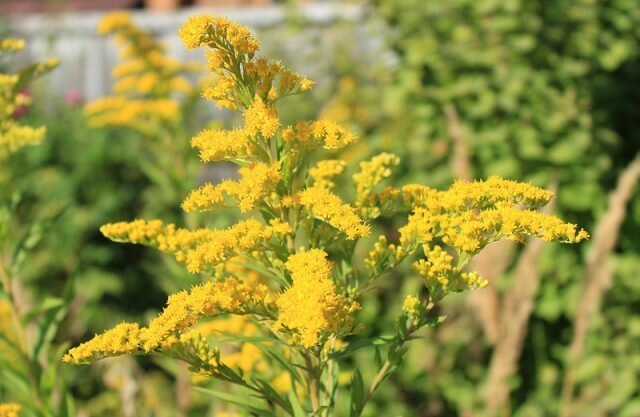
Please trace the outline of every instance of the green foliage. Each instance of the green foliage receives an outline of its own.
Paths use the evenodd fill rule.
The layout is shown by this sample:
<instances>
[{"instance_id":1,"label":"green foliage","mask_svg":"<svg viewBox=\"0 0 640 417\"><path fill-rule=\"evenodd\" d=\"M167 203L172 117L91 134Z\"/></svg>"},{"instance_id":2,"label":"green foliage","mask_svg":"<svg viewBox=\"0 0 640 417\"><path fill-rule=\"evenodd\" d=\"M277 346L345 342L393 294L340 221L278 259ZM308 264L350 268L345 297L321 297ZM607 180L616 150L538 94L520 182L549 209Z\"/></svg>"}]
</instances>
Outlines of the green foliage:
<instances>
[{"instance_id":1,"label":"green foliage","mask_svg":"<svg viewBox=\"0 0 640 417\"><path fill-rule=\"evenodd\" d=\"M382 19L387 47L378 54L392 53L392 70L373 64L364 72L354 71L333 99L332 107L351 110L344 117L367 132L373 151L390 150L402 157L404 176L438 186L466 173L473 179L495 174L544 186L558 181L556 211L592 230L606 209L606 198L620 173L640 150L637 123L640 112L637 83L640 72L640 18L634 1L487 1L375 0L370 2L372 15ZM581 248L552 245L546 248L540 262L541 286L517 374L512 377L512 409L515 415L553 415L558 411L567 345L571 337L573 318L582 280L585 251ZM454 415L483 408L481 386L485 378L491 349L476 321L460 316L470 307L458 301L443 307L452 318L420 344L424 354L409 357L410 366L403 368L395 386L413 413L421 411L435 415ZM614 332L608 323L628 323L637 318L637 308L620 296L637 297L637 291L623 284L634 278L627 266L639 262L636 227L639 199L634 198L616 250L622 256L613 283L587 341L587 354L582 361L588 371L581 371L574 415L597 415L622 412L639 390L626 371L607 358L616 345L621 362L631 361L632 335ZM605 390L602 375L622 381L626 388ZM512 271L498 283L502 292L508 292ZM393 295L381 295L380 306L393 305Z\"/></svg>"}]
</instances>

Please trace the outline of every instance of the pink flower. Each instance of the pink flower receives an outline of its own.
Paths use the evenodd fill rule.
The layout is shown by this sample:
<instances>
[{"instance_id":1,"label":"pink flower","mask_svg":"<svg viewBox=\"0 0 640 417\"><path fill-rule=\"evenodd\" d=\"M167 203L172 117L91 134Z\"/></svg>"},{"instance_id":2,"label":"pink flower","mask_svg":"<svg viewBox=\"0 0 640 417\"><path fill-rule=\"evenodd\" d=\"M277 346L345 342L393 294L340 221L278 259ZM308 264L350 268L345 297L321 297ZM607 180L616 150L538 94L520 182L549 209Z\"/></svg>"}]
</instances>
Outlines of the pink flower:
<instances>
[{"instance_id":1,"label":"pink flower","mask_svg":"<svg viewBox=\"0 0 640 417\"><path fill-rule=\"evenodd\" d=\"M68 106L73 107L79 106L84 102L84 98L83 94L81 90L77 88L70 88L65 95L65 102Z\"/></svg>"}]
</instances>

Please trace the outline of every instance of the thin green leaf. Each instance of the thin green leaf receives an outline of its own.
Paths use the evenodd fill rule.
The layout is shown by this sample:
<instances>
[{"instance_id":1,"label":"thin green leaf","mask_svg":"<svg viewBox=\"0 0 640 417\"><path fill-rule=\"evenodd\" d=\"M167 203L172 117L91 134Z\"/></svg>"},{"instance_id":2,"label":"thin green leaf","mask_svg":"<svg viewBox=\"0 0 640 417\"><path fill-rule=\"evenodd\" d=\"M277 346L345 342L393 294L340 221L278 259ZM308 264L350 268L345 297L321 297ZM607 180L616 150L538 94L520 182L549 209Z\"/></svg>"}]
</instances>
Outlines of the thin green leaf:
<instances>
[{"instance_id":1,"label":"thin green leaf","mask_svg":"<svg viewBox=\"0 0 640 417\"><path fill-rule=\"evenodd\" d=\"M214 397L222 400L226 402L234 404L258 416L273 417L273 413L271 411L264 408L260 408L249 405L248 400L246 397L201 387L195 387L196 390L203 393Z\"/></svg>"}]
</instances>

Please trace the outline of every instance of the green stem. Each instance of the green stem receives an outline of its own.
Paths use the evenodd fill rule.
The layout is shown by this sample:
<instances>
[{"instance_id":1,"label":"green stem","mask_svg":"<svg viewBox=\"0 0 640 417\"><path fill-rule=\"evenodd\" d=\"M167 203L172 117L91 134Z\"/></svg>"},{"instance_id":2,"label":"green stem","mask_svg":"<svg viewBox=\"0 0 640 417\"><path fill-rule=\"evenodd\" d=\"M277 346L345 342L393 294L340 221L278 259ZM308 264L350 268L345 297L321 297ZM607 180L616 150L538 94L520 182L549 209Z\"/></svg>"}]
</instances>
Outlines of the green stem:
<instances>
[{"instance_id":1,"label":"green stem","mask_svg":"<svg viewBox=\"0 0 640 417\"><path fill-rule=\"evenodd\" d=\"M392 365L391 361L387 359L373 379L367 392L364 398L358 413L357 416L361 415L365 407L387 375ZM391 348L397 351L401 349L415 331L416 331L421 327L411 324L406 333L402 337L398 337L397 343Z\"/></svg>"},{"instance_id":2,"label":"green stem","mask_svg":"<svg viewBox=\"0 0 640 417\"><path fill-rule=\"evenodd\" d=\"M304 356L308 378L307 383L311 398L312 410L314 414L318 411L320 407L319 390L319 385L318 374L316 368L313 364L313 360L309 352L305 352Z\"/></svg>"}]
</instances>

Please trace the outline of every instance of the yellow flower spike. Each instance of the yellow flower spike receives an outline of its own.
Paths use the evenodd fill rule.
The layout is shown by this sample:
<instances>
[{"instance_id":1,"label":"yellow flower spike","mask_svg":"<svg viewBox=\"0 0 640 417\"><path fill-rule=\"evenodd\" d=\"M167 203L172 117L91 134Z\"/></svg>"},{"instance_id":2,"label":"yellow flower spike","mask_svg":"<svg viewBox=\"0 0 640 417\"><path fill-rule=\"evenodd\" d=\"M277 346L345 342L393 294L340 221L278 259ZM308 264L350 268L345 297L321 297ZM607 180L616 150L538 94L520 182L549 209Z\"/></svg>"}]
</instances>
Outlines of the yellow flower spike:
<instances>
[{"instance_id":1,"label":"yellow flower spike","mask_svg":"<svg viewBox=\"0 0 640 417\"><path fill-rule=\"evenodd\" d=\"M188 19L186 23L181 26L179 30L179 36L184 45L187 49L194 49L202 45L202 40L208 33L209 28L211 27L214 21L213 16L209 14L203 14L201 15L193 16Z\"/></svg>"},{"instance_id":2,"label":"yellow flower spike","mask_svg":"<svg viewBox=\"0 0 640 417\"><path fill-rule=\"evenodd\" d=\"M184 331L188 329L196 323L197 317L190 309L190 301L189 294L185 291L169 295L167 306L164 310L158 317L151 321L148 327L141 329L140 334L142 347L145 352L149 352L159 347L162 342L168 337L179 331Z\"/></svg>"},{"instance_id":3,"label":"yellow flower spike","mask_svg":"<svg viewBox=\"0 0 640 417\"><path fill-rule=\"evenodd\" d=\"M302 92L310 91L313 87L315 83L315 82L306 78L305 78L300 81L300 87Z\"/></svg>"},{"instance_id":4,"label":"yellow flower spike","mask_svg":"<svg viewBox=\"0 0 640 417\"><path fill-rule=\"evenodd\" d=\"M331 179L341 174L346 167L346 162L341 160L322 160L309 170L309 174L314 180L314 186L330 189L334 187L335 183Z\"/></svg>"},{"instance_id":5,"label":"yellow flower spike","mask_svg":"<svg viewBox=\"0 0 640 417\"><path fill-rule=\"evenodd\" d=\"M226 54L223 51L216 49L212 50L207 50L206 53L207 68L213 72L217 72L222 68L225 63L225 60L228 59Z\"/></svg>"},{"instance_id":6,"label":"yellow flower spike","mask_svg":"<svg viewBox=\"0 0 640 417\"><path fill-rule=\"evenodd\" d=\"M331 263L326 260L327 253L319 249L312 249L290 256L285 266L291 274L293 285L284 292L278 299L277 303L279 311L278 319L275 324L275 329L286 329L293 332L294 336L292 341L305 347L310 348L324 342L328 336L341 335L351 330L353 319L351 315L360 307L357 303L335 292L335 286L331 278Z\"/></svg>"},{"instance_id":7,"label":"yellow flower spike","mask_svg":"<svg viewBox=\"0 0 640 417\"><path fill-rule=\"evenodd\" d=\"M211 231L208 239L203 241L187 254L186 261L188 271L195 273L201 272L206 268L211 268L227 260L232 257L248 253L259 247L270 235L270 231L267 226L254 219L246 219L227 229Z\"/></svg>"},{"instance_id":8,"label":"yellow flower spike","mask_svg":"<svg viewBox=\"0 0 640 417\"><path fill-rule=\"evenodd\" d=\"M204 228L195 230L189 230L180 228L176 228L173 224L164 225L160 220L137 220L130 222L120 222L103 225L100 229L101 233L106 237L117 242L128 242L136 244L141 244L159 249L160 251L174 255L179 262L185 262L187 253L196 248L198 244L217 236L217 231Z\"/></svg>"},{"instance_id":9,"label":"yellow flower spike","mask_svg":"<svg viewBox=\"0 0 640 417\"><path fill-rule=\"evenodd\" d=\"M0 40L0 52L17 52L23 50L26 45L25 39L15 38L5 38Z\"/></svg>"},{"instance_id":10,"label":"yellow flower spike","mask_svg":"<svg viewBox=\"0 0 640 417\"><path fill-rule=\"evenodd\" d=\"M62 359L66 362L75 364L88 363L102 358L116 356L135 352L139 349L141 332L137 323L121 323L113 328L76 347L71 349Z\"/></svg>"},{"instance_id":11,"label":"yellow flower spike","mask_svg":"<svg viewBox=\"0 0 640 417\"><path fill-rule=\"evenodd\" d=\"M213 129L207 129L192 138L191 144L193 148L197 148L200 152L200 157L203 162L210 162L224 160L245 159L253 156L253 144L250 139L248 132L244 129L225 130Z\"/></svg>"},{"instance_id":12,"label":"yellow flower spike","mask_svg":"<svg viewBox=\"0 0 640 417\"><path fill-rule=\"evenodd\" d=\"M349 205L344 203L340 198L325 188L316 187L312 187L305 190L300 193L300 204L306 208L310 215L324 221L347 235L347 238L351 240L368 236L370 232L370 228L356 213L354 208Z\"/></svg>"},{"instance_id":13,"label":"yellow flower spike","mask_svg":"<svg viewBox=\"0 0 640 417\"><path fill-rule=\"evenodd\" d=\"M402 310L405 314L411 318L415 319L419 317L420 315L421 302L418 298L412 295L407 295L403 303Z\"/></svg>"},{"instance_id":14,"label":"yellow flower spike","mask_svg":"<svg viewBox=\"0 0 640 417\"><path fill-rule=\"evenodd\" d=\"M220 206L224 201L224 193L222 188L220 185L206 184L191 192L182 204L182 207L185 212L200 212L210 210Z\"/></svg>"},{"instance_id":15,"label":"yellow flower spike","mask_svg":"<svg viewBox=\"0 0 640 417\"><path fill-rule=\"evenodd\" d=\"M325 120L321 120L313 122L311 129L313 135L316 140L322 141L323 145L326 149L339 149L357 141L357 136L342 126L333 121Z\"/></svg>"},{"instance_id":16,"label":"yellow flower spike","mask_svg":"<svg viewBox=\"0 0 640 417\"><path fill-rule=\"evenodd\" d=\"M113 88L114 96L101 98L86 104L85 111L91 127L117 126L126 127L147 134L160 124L177 122L181 115L177 93L184 94L190 93L193 87L182 75L191 71L188 64L183 65L175 59L166 55L164 46L158 42L148 33L137 27L128 13L124 12L108 13L100 22L99 32L104 35L112 35L121 46L120 56L123 60L113 71L113 75L116 79Z\"/></svg>"},{"instance_id":17,"label":"yellow flower spike","mask_svg":"<svg viewBox=\"0 0 640 417\"><path fill-rule=\"evenodd\" d=\"M98 33L102 35L108 34L134 25L132 21L131 16L128 12L114 12L106 15L100 20L98 27Z\"/></svg>"},{"instance_id":18,"label":"yellow flower spike","mask_svg":"<svg viewBox=\"0 0 640 417\"><path fill-rule=\"evenodd\" d=\"M276 377L271 380L270 385L278 392L282 394L288 394L292 390L293 386L291 379L291 375L286 371L282 371L284 372L279 373Z\"/></svg>"},{"instance_id":19,"label":"yellow flower spike","mask_svg":"<svg viewBox=\"0 0 640 417\"><path fill-rule=\"evenodd\" d=\"M246 129L249 134L255 136L259 134L268 139L272 138L278 130L280 126L280 122L274 108L271 108L266 105L261 98L256 97L252 105L245 112L245 119Z\"/></svg>"},{"instance_id":20,"label":"yellow flower spike","mask_svg":"<svg viewBox=\"0 0 640 417\"><path fill-rule=\"evenodd\" d=\"M49 59L43 62L34 63L29 69L20 71L14 74L0 72L0 163L21 148L26 146L40 144L46 133L46 129L42 127L33 127L21 124L13 114L19 107L27 107L31 105L32 99L29 95L21 93L18 87L25 86L34 78L48 72L57 66L59 62L57 59ZM25 44L24 40L13 38L0 39L0 58L7 54L16 52L24 48Z\"/></svg>"},{"instance_id":21,"label":"yellow flower spike","mask_svg":"<svg viewBox=\"0 0 640 417\"><path fill-rule=\"evenodd\" d=\"M0 127L5 132L0 131L0 161L24 146L35 145L39 144L43 139L46 133L46 129L43 127L34 128L29 126L22 126L12 121L7 121L4 125Z\"/></svg>"},{"instance_id":22,"label":"yellow flower spike","mask_svg":"<svg viewBox=\"0 0 640 417\"><path fill-rule=\"evenodd\" d=\"M224 181L217 185L207 184L191 192L182 205L183 209L188 212L213 210L221 206L224 200L224 196L227 195L237 200L241 211L245 212L256 208L258 203L264 199L274 188L280 179L279 167L278 163L272 164L254 163L240 169L239 172L241 179L237 181L229 180Z\"/></svg>"},{"instance_id":23,"label":"yellow flower spike","mask_svg":"<svg viewBox=\"0 0 640 417\"><path fill-rule=\"evenodd\" d=\"M458 292L466 290L483 288L489 283L481 278L477 272L463 272L459 267L454 264L455 260L453 256L446 251L439 245L429 246L424 244L424 253L427 259L420 259L412 264L413 269L424 278L427 287L432 295L441 291L446 293L447 291Z\"/></svg>"},{"instance_id":24,"label":"yellow flower spike","mask_svg":"<svg viewBox=\"0 0 640 417\"><path fill-rule=\"evenodd\" d=\"M146 352L171 349L177 344L194 339L199 333L189 332L199 319L206 317L213 317L224 313L245 314L258 310L275 309L268 287L258 283L244 283L235 278L230 277L220 282L210 282L194 287L189 291L184 291L171 295L163 312L149 323L149 327L141 328L136 324L123 323L70 350L63 359L71 364L88 363L103 358L141 351Z\"/></svg>"},{"instance_id":25,"label":"yellow flower spike","mask_svg":"<svg viewBox=\"0 0 640 417\"><path fill-rule=\"evenodd\" d=\"M367 161L360 162L360 172L353 175L353 180L356 187L356 201L363 202L372 191L385 179L391 176L391 166L398 165L400 161L398 157L389 153L382 153Z\"/></svg>"},{"instance_id":26,"label":"yellow flower spike","mask_svg":"<svg viewBox=\"0 0 640 417\"><path fill-rule=\"evenodd\" d=\"M269 222L272 232L276 234L284 235L292 232L293 231L291 225L288 223L283 222L278 219L271 219Z\"/></svg>"},{"instance_id":27,"label":"yellow flower spike","mask_svg":"<svg viewBox=\"0 0 640 417\"><path fill-rule=\"evenodd\" d=\"M20 412L22 407L18 404L14 403L3 403L5 404L0 404L0 417L19 417Z\"/></svg>"}]
</instances>

